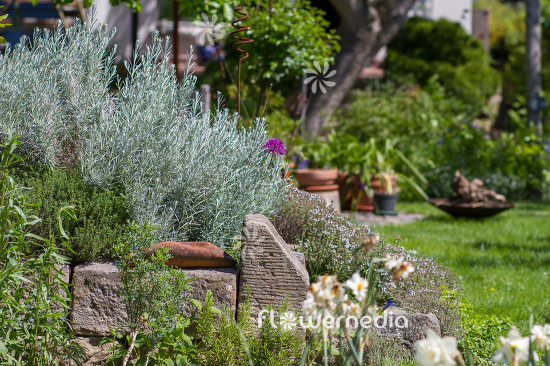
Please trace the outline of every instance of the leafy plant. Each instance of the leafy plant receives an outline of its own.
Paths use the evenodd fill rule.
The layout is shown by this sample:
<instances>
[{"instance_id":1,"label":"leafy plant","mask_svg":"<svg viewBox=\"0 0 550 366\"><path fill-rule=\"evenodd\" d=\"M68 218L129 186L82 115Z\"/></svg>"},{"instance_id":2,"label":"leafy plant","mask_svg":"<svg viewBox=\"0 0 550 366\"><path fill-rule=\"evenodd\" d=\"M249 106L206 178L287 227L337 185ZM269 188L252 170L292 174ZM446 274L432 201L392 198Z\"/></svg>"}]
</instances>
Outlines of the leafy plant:
<instances>
[{"instance_id":1,"label":"leafy plant","mask_svg":"<svg viewBox=\"0 0 550 366\"><path fill-rule=\"evenodd\" d=\"M396 148L397 139L382 141L382 148L375 138L370 138L370 146L372 158L371 171L374 176L379 178L383 181L384 187L384 191L390 194L394 194L394 186L393 181L394 179L405 184L410 187L426 200L428 197L422 188L414 180L403 173L395 171L399 163L404 164L409 170L421 183L426 184L428 183L424 177L405 155L401 151ZM366 177L368 185L370 186L370 177L367 173Z\"/></svg>"},{"instance_id":2,"label":"leafy plant","mask_svg":"<svg viewBox=\"0 0 550 366\"><path fill-rule=\"evenodd\" d=\"M5 15L0 15L0 22L7 18L8 16L8 14L3 14ZM12 24L4 23L5 24L0 23L0 28L3 28L7 26L9 26ZM0 36L0 44L5 44L6 42L5 38L4 38ZM4 7L2 6L0 6L0 9Z\"/></svg>"},{"instance_id":3,"label":"leafy plant","mask_svg":"<svg viewBox=\"0 0 550 366\"><path fill-rule=\"evenodd\" d=\"M44 219L32 227L33 233L42 236L47 236L57 225L56 214L60 208L66 205L74 205L77 219L68 222L66 230L69 237L68 242L74 252L67 251L66 255L78 261L91 261L99 259L116 259L115 247L119 245L129 231L127 205L123 193L120 188L115 187L110 190L103 189L86 184L76 168L70 169L56 168L52 170L47 168L36 172L32 171L28 172L20 171L17 178L25 185L35 187L28 194L28 202L33 203L40 203L37 213Z\"/></svg>"},{"instance_id":4,"label":"leafy plant","mask_svg":"<svg viewBox=\"0 0 550 366\"><path fill-rule=\"evenodd\" d=\"M175 331L177 322L175 321L184 309L187 302L190 298L188 292L191 288L189 284L191 280L184 272L177 268L166 266L166 261L170 258L168 254L169 248L165 247L157 250L149 257L145 257L145 252L150 245L154 243L153 228L146 225L142 227L134 227L135 233L128 237L128 241L118 248L121 260L117 262L122 286L120 292L127 314L126 324L130 330L131 339L122 362L122 366L127 365L135 348L142 346L148 350L145 356L144 366L148 364L151 359L166 359L170 352L169 348L165 343L175 336L182 337L184 324L179 324L179 330ZM180 345L182 361L188 354L185 344L189 344L189 338L183 337L184 343ZM140 343L136 343L141 332Z\"/></svg>"},{"instance_id":5,"label":"leafy plant","mask_svg":"<svg viewBox=\"0 0 550 366\"><path fill-rule=\"evenodd\" d=\"M82 348L72 342L73 336L67 330L64 323L70 309L70 298L69 285L63 278L62 268L69 263L69 258L61 255L57 242L61 240L62 244L70 251L66 242L63 224L63 219L72 216L69 208L64 208L58 213L59 227L50 233L48 238L42 238L31 233L32 226L40 221L33 212L36 207L26 201L25 193L27 189L17 184L11 176L11 170L23 160L14 153L19 143L16 137L7 135L7 143L0 145L0 331L0 363L8 365L54 366L59 364L60 360L71 360L80 366L82 359ZM59 238L58 231L64 236Z\"/></svg>"},{"instance_id":6,"label":"leafy plant","mask_svg":"<svg viewBox=\"0 0 550 366\"><path fill-rule=\"evenodd\" d=\"M242 24L251 28L246 34L246 37L253 39L255 43L242 47L253 56L254 62L242 62L242 78L248 80L242 89L242 96L251 116L259 116L271 84L274 93L290 94L300 85L306 68L313 68L315 60L321 64L334 62L335 55L339 52L339 37L324 16L324 11L312 5L310 0L300 0L292 2L284 0L264 0L256 1L244 0L245 12L250 15ZM242 2L230 0L207 1L185 0L179 4L185 8L184 14L199 18L202 13L210 11L210 15L217 14L218 19L233 20L234 12L229 13L226 4L232 8L236 5L240 6ZM235 86L229 84L229 80L221 76L220 66L216 63L209 63L207 70L200 78L200 84L217 85L217 90L225 90L231 101L235 100L236 90ZM241 55L232 48L232 41L226 41L225 46L226 54L224 68L227 74L236 74L237 63ZM218 2L219 7L212 6Z\"/></svg>"},{"instance_id":7,"label":"leafy plant","mask_svg":"<svg viewBox=\"0 0 550 366\"><path fill-rule=\"evenodd\" d=\"M301 354L303 347L303 340L297 332L281 327L274 329L269 322L264 323L256 335L250 324L250 313L251 305L248 297L241 306L237 320L235 320L234 314L226 309L219 309L214 306L212 293L208 290L204 303L193 302L199 311L199 315L196 320L197 331L195 339L195 346L197 350L197 361L204 366L229 366L235 365L246 366L250 364L246 357L247 353L255 363L259 365L281 366L286 365L295 365L297 356ZM284 303L277 314L282 314L286 312L288 304Z\"/></svg>"}]
</instances>

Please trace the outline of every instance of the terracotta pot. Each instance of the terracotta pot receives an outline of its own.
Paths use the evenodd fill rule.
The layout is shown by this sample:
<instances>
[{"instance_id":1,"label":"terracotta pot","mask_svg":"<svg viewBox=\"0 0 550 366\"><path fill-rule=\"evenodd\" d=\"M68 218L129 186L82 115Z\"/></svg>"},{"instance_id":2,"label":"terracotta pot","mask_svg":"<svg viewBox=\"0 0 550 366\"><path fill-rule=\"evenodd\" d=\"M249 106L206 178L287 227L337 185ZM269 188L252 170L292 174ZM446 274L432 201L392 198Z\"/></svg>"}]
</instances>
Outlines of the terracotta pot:
<instances>
[{"instance_id":1,"label":"terracotta pot","mask_svg":"<svg viewBox=\"0 0 550 366\"><path fill-rule=\"evenodd\" d=\"M352 210L352 204L359 196L359 201L357 206L357 210L364 211L374 211L374 205L373 198L368 196L364 190L360 189L361 181L359 175L354 175L352 183L350 188L347 184L348 177L348 173L342 173L339 177L338 181L341 198L342 205L342 209L347 210Z\"/></svg>"},{"instance_id":2,"label":"terracotta pot","mask_svg":"<svg viewBox=\"0 0 550 366\"><path fill-rule=\"evenodd\" d=\"M334 184L338 176L338 169L331 169L327 170L321 169L301 169L296 172L294 176L298 182L301 187L314 186L323 186L330 185Z\"/></svg>"}]
</instances>

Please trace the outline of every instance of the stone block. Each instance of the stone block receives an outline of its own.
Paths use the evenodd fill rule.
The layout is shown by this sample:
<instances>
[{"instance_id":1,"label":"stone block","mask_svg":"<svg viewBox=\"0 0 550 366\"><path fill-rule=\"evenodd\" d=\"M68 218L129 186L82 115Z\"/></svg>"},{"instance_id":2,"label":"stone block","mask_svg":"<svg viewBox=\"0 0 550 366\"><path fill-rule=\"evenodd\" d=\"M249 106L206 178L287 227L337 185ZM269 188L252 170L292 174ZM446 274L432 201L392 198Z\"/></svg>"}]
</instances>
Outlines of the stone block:
<instances>
[{"instance_id":1,"label":"stone block","mask_svg":"<svg viewBox=\"0 0 550 366\"><path fill-rule=\"evenodd\" d=\"M248 290L250 292L251 314L251 322L254 327L257 323L257 316L260 310L265 309L271 304L277 309L288 296L290 310L301 308L309 287L309 276L305 268L290 247L286 244L266 217L262 215L247 215L244 220L243 231L243 244L241 255L239 293L238 298L239 308L246 299Z\"/></svg>"},{"instance_id":2,"label":"stone block","mask_svg":"<svg viewBox=\"0 0 550 366\"><path fill-rule=\"evenodd\" d=\"M383 335L384 333L394 334L398 334L402 336L404 345L410 350L415 350L413 345L416 341L426 338L426 329L431 329L439 336L441 336L440 323L438 319L434 314L413 313L397 308L392 307L385 311L388 316L388 324L382 329L378 329L379 333ZM403 327L404 320L398 317L404 317L407 321L407 327Z\"/></svg>"},{"instance_id":3,"label":"stone block","mask_svg":"<svg viewBox=\"0 0 550 366\"><path fill-rule=\"evenodd\" d=\"M118 295L121 284L118 274L118 269L113 263L90 262L75 267L73 275L73 294L72 309L70 317L73 334L89 336L108 336L110 328L122 327L119 332L125 333L129 330L123 327L126 314L122 299ZM221 308L225 305L229 309L236 311L237 282L235 268L196 268L194 269L180 269L190 276L195 278L191 283L192 290L191 297L203 302L208 288L212 291L214 298L214 306ZM192 315L188 312L181 315Z\"/></svg>"}]
</instances>

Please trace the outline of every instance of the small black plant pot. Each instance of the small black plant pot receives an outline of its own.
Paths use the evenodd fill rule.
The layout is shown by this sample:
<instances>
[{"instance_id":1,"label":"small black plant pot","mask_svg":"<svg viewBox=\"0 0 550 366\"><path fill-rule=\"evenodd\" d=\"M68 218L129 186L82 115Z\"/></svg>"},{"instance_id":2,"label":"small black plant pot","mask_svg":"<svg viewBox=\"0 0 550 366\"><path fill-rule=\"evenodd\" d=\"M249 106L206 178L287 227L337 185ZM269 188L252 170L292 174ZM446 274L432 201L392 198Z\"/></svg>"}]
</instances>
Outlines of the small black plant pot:
<instances>
[{"instance_id":1,"label":"small black plant pot","mask_svg":"<svg viewBox=\"0 0 550 366\"><path fill-rule=\"evenodd\" d=\"M397 215L397 211L396 213L395 208L398 196L398 193L394 194L374 193L375 214L380 215Z\"/></svg>"}]
</instances>

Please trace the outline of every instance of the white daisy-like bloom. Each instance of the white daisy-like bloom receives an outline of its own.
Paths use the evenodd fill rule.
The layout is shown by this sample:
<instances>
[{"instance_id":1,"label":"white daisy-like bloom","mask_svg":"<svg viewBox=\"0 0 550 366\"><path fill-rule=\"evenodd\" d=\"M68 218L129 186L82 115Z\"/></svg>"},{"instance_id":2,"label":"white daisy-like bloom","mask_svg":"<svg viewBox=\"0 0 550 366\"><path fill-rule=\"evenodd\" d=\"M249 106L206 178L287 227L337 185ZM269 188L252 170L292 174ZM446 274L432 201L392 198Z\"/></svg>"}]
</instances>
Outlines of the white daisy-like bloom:
<instances>
[{"instance_id":1,"label":"white daisy-like bloom","mask_svg":"<svg viewBox=\"0 0 550 366\"><path fill-rule=\"evenodd\" d=\"M404 260L403 256L398 258L386 255L386 261L384 265L384 268L392 273L393 279L392 279L395 284L400 279L405 279L409 277L411 273L413 273L415 269L412 264Z\"/></svg>"},{"instance_id":2,"label":"white daisy-like bloom","mask_svg":"<svg viewBox=\"0 0 550 366\"><path fill-rule=\"evenodd\" d=\"M317 308L317 304L314 297L311 292L309 292L306 294L306 298L303 304L303 311L307 314L311 314Z\"/></svg>"},{"instance_id":3,"label":"white daisy-like bloom","mask_svg":"<svg viewBox=\"0 0 550 366\"><path fill-rule=\"evenodd\" d=\"M352 277L345 282L344 285L351 290L358 301L361 302L366 298L367 290L369 285L368 280L361 277L359 273L355 272Z\"/></svg>"},{"instance_id":4,"label":"white daisy-like bloom","mask_svg":"<svg viewBox=\"0 0 550 366\"><path fill-rule=\"evenodd\" d=\"M543 326L539 325L534 325L531 331L533 341L536 341L538 347L542 350L546 351L550 351L550 323Z\"/></svg>"},{"instance_id":5,"label":"white daisy-like bloom","mask_svg":"<svg viewBox=\"0 0 550 366\"><path fill-rule=\"evenodd\" d=\"M529 351L530 337L521 337L520 331L513 325L508 334L508 338L502 337L500 338L502 346L491 359L493 362L509 364L513 362L514 356L517 356L520 362L528 361L529 357ZM534 360L538 363L538 355L533 352Z\"/></svg>"},{"instance_id":6,"label":"white daisy-like bloom","mask_svg":"<svg viewBox=\"0 0 550 366\"><path fill-rule=\"evenodd\" d=\"M450 337L446 337L440 338L432 329L427 329L426 333L428 337L414 343L416 350L416 359L420 364L422 366L453 366L457 364L455 360L459 355L456 338Z\"/></svg>"},{"instance_id":7,"label":"white daisy-like bloom","mask_svg":"<svg viewBox=\"0 0 550 366\"><path fill-rule=\"evenodd\" d=\"M372 233L372 231L362 243L362 245L363 249L367 252L369 252L374 249L377 244L380 240L380 235L377 233Z\"/></svg>"}]
</instances>

